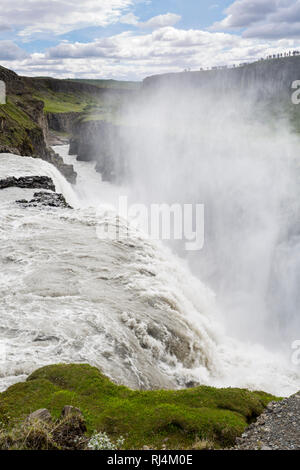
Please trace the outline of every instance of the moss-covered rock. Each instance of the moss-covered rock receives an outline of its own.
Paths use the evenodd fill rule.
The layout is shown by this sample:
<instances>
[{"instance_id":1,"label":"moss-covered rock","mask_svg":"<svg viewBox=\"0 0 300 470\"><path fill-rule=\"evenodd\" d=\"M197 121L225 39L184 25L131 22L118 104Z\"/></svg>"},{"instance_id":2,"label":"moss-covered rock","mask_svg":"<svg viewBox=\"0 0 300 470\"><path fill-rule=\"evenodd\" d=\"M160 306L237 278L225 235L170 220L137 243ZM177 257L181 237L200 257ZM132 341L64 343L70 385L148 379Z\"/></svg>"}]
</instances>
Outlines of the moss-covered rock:
<instances>
[{"instance_id":1,"label":"moss-covered rock","mask_svg":"<svg viewBox=\"0 0 300 470\"><path fill-rule=\"evenodd\" d=\"M95 431L104 431L113 438L123 435L126 441L124 446L129 449L140 448L146 445L159 449L167 437L167 447L176 449L191 448L197 440L213 441L216 447L226 447L233 444L237 436L241 435L247 425L262 413L267 404L276 398L263 392L252 392L241 389L218 389L206 386L176 391L165 390L151 391L134 391L122 386L116 385L97 369L88 365L66 365L62 364L44 367L33 373L25 382L14 385L0 395L0 419L8 428L14 425L15 421L24 418L33 411L40 408L48 408L54 418L58 418L63 407L70 404L81 409L87 424L88 433Z\"/></svg>"}]
</instances>

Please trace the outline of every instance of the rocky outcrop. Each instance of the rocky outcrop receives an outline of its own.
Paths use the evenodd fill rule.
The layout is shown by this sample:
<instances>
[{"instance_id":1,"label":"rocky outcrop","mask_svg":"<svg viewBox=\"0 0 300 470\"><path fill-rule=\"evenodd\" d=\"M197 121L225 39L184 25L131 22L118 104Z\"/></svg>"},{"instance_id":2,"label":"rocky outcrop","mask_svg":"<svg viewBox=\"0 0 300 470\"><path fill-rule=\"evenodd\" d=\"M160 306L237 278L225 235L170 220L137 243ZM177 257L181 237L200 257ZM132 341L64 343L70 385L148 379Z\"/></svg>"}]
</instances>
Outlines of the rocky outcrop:
<instances>
[{"instance_id":1,"label":"rocky outcrop","mask_svg":"<svg viewBox=\"0 0 300 470\"><path fill-rule=\"evenodd\" d=\"M75 120L77 120L80 115L80 113L73 112L67 113L49 113L48 111L47 116L47 120L49 129L59 132L64 132L69 134L71 131Z\"/></svg>"},{"instance_id":2,"label":"rocky outcrop","mask_svg":"<svg viewBox=\"0 0 300 470\"><path fill-rule=\"evenodd\" d=\"M33 97L38 91L30 87L31 81L19 76L10 70L0 67L0 80L5 81L7 92L7 105L0 105L0 152L11 153L24 156L38 157L56 166L63 175L73 184L76 180L76 173L72 165L65 165L63 161L48 145L48 123L44 111L44 102Z\"/></svg>"},{"instance_id":3,"label":"rocky outcrop","mask_svg":"<svg viewBox=\"0 0 300 470\"><path fill-rule=\"evenodd\" d=\"M62 157L56 153L51 149L49 152L48 159L45 160L53 164L65 177L71 184L76 184L77 174L74 169L73 165L65 164Z\"/></svg>"},{"instance_id":4,"label":"rocky outcrop","mask_svg":"<svg viewBox=\"0 0 300 470\"><path fill-rule=\"evenodd\" d=\"M0 180L0 190L5 189L12 187L24 189L42 189L47 190L34 193L33 198L29 201L25 199L17 200L16 203L20 204L24 207L31 207L42 206L66 208L72 208L66 201L63 195L55 192L56 188L51 178L46 176L26 176L17 178L15 177L10 177Z\"/></svg>"},{"instance_id":5,"label":"rocky outcrop","mask_svg":"<svg viewBox=\"0 0 300 470\"><path fill-rule=\"evenodd\" d=\"M48 423L52 421L52 417L50 413L47 409L43 408L45 409L40 409L35 411L28 416L26 420L27 423L32 423L38 421L40 421Z\"/></svg>"},{"instance_id":6,"label":"rocky outcrop","mask_svg":"<svg viewBox=\"0 0 300 470\"><path fill-rule=\"evenodd\" d=\"M17 200L16 203L20 204L24 207L32 207L43 206L59 208L64 208L73 209L66 201L62 194L45 192L36 192L31 200L27 200L23 199L21 200Z\"/></svg>"},{"instance_id":7,"label":"rocky outcrop","mask_svg":"<svg viewBox=\"0 0 300 470\"><path fill-rule=\"evenodd\" d=\"M124 130L122 127L103 121L79 121L75 122L72 131L72 137L70 141L70 155L77 155L78 161L96 161L96 171L102 174L102 179L106 181L117 181L121 179L125 171L125 161L124 157L126 149L126 140Z\"/></svg>"},{"instance_id":8,"label":"rocky outcrop","mask_svg":"<svg viewBox=\"0 0 300 470\"><path fill-rule=\"evenodd\" d=\"M16 187L24 189L43 189L53 191L55 192L55 187L51 178L46 176L27 176L25 177L20 177L18 178L14 177L10 177L0 180L0 189L5 189L11 187Z\"/></svg>"}]
</instances>

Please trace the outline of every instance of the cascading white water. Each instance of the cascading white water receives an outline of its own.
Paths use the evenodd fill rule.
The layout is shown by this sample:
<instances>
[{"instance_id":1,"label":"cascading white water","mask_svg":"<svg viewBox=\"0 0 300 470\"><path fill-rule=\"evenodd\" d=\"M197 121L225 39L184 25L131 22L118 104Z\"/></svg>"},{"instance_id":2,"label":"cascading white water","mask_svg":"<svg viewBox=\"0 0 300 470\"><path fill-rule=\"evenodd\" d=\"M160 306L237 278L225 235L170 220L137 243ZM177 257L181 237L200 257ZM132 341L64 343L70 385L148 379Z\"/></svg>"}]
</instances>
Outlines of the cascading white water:
<instances>
[{"instance_id":1,"label":"cascading white water","mask_svg":"<svg viewBox=\"0 0 300 470\"><path fill-rule=\"evenodd\" d=\"M64 194L69 204L76 207L80 205L79 199L74 192L71 185L66 180L60 172L52 165L40 159L33 158L29 157L23 158L16 155L2 153L0 159L0 179L4 179L10 177L15 177L17 178L25 176L48 176L55 183L56 192ZM11 188L0 191L0 201L11 200L15 200L14 197L19 198L21 194L27 196L38 190Z\"/></svg>"},{"instance_id":2,"label":"cascading white water","mask_svg":"<svg viewBox=\"0 0 300 470\"><path fill-rule=\"evenodd\" d=\"M182 243L173 244L174 250L187 260L193 273L215 292L221 312L219 319L228 332L244 342L259 343L282 354L289 360L292 352L291 345L300 338L299 296L298 291L300 268L298 251L300 236L299 216L300 212L299 165L299 135L295 134L284 111L290 104L289 86L286 82L286 102L276 102L275 83L271 103L262 99L263 83L250 84L235 90L234 82L211 86L208 82L203 89L187 83L172 87L166 78L165 86L150 87L139 99L124 110L122 133L122 147L131 189L132 200L147 204L205 204L205 247L199 252L187 252Z\"/></svg>"},{"instance_id":3,"label":"cascading white water","mask_svg":"<svg viewBox=\"0 0 300 470\"><path fill-rule=\"evenodd\" d=\"M101 221L96 209L100 202L111 203L121 190L101 181L92 164L76 162L74 157L67 157L67 147L61 147L60 153L75 165L75 170L79 173L78 184L73 190L54 168L43 161L8 155L0 155L0 177L43 174L52 177L58 191L62 191L68 202L74 205L75 210L42 208L20 208L11 197L0 202L0 235L1 239L0 258L0 344L1 348L0 379L1 389L26 377L31 371L45 364L64 362L87 362L100 368L114 380L132 387L156 388L160 387L175 388L197 383L219 386L239 386L264 390L283 395L287 395L299 389L300 379L298 371L281 358L269 353L261 347L243 343L229 338L224 334L218 320L219 316L212 291L191 274L186 264L160 243L147 240L139 233L133 233L130 239L118 241L101 240L97 236L97 226ZM116 215L111 214L110 224L116 224ZM29 190L18 190L18 198L25 192Z\"/></svg>"}]
</instances>

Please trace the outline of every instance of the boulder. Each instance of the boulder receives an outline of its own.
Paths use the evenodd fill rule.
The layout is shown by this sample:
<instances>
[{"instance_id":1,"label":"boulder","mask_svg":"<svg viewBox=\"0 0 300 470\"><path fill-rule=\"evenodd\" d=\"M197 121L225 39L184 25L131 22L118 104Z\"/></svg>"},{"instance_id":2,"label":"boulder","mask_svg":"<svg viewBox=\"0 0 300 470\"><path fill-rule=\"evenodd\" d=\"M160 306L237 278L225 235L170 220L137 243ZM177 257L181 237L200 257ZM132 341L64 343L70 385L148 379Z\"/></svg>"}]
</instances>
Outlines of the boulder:
<instances>
[{"instance_id":1,"label":"boulder","mask_svg":"<svg viewBox=\"0 0 300 470\"><path fill-rule=\"evenodd\" d=\"M52 417L48 409L39 409L29 415L26 420L28 423L36 421L41 421L46 423L50 423L52 421Z\"/></svg>"},{"instance_id":2,"label":"boulder","mask_svg":"<svg viewBox=\"0 0 300 470\"><path fill-rule=\"evenodd\" d=\"M62 194L46 192L35 192L32 200L28 201L24 199L15 201L24 207L30 207L45 206L59 208L64 208L73 209L66 201Z\"/></svg>"}]
</instances>

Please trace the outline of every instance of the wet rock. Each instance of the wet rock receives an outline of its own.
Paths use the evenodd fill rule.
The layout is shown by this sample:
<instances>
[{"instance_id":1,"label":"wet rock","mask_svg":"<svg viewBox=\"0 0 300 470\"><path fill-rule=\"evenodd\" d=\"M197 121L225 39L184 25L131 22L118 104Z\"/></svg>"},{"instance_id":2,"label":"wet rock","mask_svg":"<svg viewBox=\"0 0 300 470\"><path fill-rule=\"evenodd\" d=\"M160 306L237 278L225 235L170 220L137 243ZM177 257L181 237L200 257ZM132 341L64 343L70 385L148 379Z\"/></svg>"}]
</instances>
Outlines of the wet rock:
<instances>
[{"instance_id":1,"label":"wet rock","mask_svg":"<svg viewBox=\"0 0 300 470\"><path fill-rule=\"evenodd\" d=\"M119 182L124 178L126 165L124 158L128 144L124 137L126 134L121 126L102 121L88 121L76 120L72 128L72 136L70 142L70 155L77 155L77 161L96 161L95 170L102 174L102 181Z\"/></svg>"},{"instance_id":2,"label":"wet rock","mask_svg":"<svg viewBox=\"0 0 300 470\"><path fill-rule=\"evenodd\" d=\"M25 207L30 207L45 206L59 208L64 208L73 209L66 201L63 195L57 193L39 192L35 192L33 198L29 201L22 199L15 202Z\"/></svg>"},{"instance_id":3,"label":"wet rock","mask_svg":"<svg viewBox=\"0 0 300 470\"><path fill-rule=\"evenodd\" d=\"M53 191L55 191L55 186L51 178L46 176L26 176L24 177L20 177L18 178L14 177L10 177L0 180L0 189L5 189L11 187L16 187L24 189L43 189Z\"/></svg>"}]
</instances>

